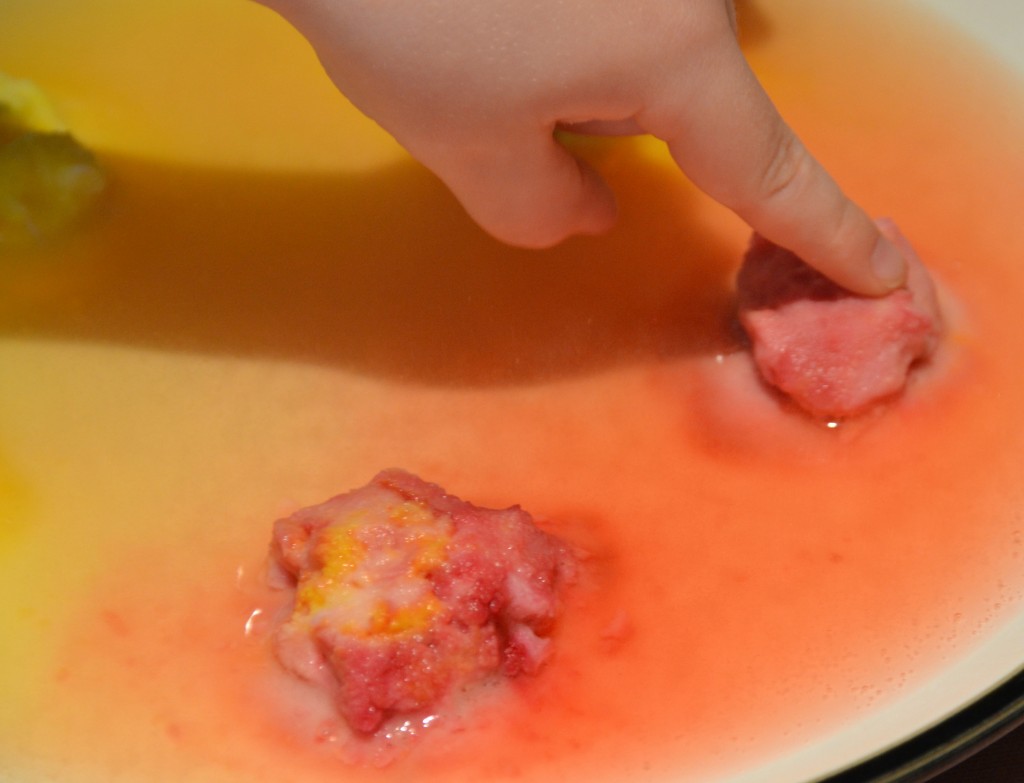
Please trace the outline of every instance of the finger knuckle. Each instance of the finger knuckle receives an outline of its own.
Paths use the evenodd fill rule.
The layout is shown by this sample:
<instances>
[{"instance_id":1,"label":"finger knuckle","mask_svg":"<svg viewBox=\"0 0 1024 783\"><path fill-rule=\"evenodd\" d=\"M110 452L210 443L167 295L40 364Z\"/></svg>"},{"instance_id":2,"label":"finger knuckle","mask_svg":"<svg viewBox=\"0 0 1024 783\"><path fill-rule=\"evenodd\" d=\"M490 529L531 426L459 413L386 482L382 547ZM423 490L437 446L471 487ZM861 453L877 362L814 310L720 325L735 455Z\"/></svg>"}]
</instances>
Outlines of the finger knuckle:
<instances>
[{"instance_id":1,"label":"finger knuckle","mask_svg":"<svg viewBox=\"0 0 1024 783\"><path fill-rule=\"evenodd\" d=\"M788 197L800 189L814 165L813 159L792 132L783 127L776 131L770 145L770 153L760 175L757 191L760 199L765 202L777 201Z\"/></svg>"}]
</instances>

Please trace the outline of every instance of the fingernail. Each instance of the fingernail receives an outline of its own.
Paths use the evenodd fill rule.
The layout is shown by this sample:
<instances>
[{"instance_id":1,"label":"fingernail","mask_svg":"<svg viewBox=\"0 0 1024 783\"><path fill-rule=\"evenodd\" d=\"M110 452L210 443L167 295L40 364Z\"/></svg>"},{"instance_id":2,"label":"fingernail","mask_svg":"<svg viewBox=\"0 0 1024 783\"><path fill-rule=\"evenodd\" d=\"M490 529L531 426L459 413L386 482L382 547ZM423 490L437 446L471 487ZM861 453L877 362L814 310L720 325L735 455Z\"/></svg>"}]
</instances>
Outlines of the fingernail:
<instances>
[{"instance_id":1,"label":"fingernail","mask_svg":"<svg viewBox=\"0 0 1024 783\"><path fill-rule=\"evenodd\" d=\"M870 260L872 268L876 277L890 288L895 288L904 284L906 275L906 262L897 247L887 238L883 235L879 235Z\"/></svg>"}]
</instances>

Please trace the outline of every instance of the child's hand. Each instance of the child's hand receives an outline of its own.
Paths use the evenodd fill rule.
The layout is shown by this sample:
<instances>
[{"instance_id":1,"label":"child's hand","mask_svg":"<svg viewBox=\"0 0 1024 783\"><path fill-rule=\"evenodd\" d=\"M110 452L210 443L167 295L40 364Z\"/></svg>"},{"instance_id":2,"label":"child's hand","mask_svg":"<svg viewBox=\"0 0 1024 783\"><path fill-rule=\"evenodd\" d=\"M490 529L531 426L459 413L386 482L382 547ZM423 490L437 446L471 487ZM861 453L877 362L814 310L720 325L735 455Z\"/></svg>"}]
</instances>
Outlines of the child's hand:
<instances>
[{"instance_id":1,"label":"child's hand","mask_svg":"<svg viewBox=\"0 0 1024 783\"><path fill-rule=\"evenodd\" d=\"M379 123L449 186L472 217L493 235L512 244L539 247L555 244L571 234L604 232L615 221L615 199L604 181L552 138L559 125L596 133L647 132L667 142L678 165L697 186L736 212L764 237L789 249L839 283L859 293L881 293L903 282L905 267L901 256L860 207L849 201L782 120L745 61L735 38L735 17L731 0L260 0L286 17L310 40L331 78L352 102Z\"/></svg>"}]
</instances>

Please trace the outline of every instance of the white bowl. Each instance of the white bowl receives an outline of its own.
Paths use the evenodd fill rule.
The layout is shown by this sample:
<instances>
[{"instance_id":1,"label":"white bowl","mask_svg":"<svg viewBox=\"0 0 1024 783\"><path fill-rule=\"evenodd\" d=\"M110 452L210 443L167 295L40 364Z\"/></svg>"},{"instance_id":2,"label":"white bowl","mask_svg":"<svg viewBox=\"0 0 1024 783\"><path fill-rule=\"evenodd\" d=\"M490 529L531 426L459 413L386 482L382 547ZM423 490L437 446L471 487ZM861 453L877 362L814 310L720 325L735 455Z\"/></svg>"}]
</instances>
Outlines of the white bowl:
<instances>
[{"instance_id":1,"label":"white bowl","mask_svg":"<svg viewBox=\"0 0 1024 783\"><path fill-rule=\"evenodd\" d=\"M714 778L710 783L877 783L915 780L956 760L1024 720L1024 616L1022 612L985 631L987 636L968 652L900 696L834 730L825 731L808 744L745 770ZM373 138L374 159L349 160L343 151L330 148L329 132L303 126L297 130L284 118L254 101L255 111L239 102L240 125L252 133L238 134L236 129L210 129L191 122L189 101L212 102L226 100L217 87L218 74L209 74L210 86L194 80L195 95L168 79L169 98L175 111L166 111L158 124L131 102L140 96L120 84L112 71L100 111L75 101L78 73L56 72L43 79L63 100L72 125L93 147L159 167L171 153L199 169L221 164L226 170L265 166L276 137L264 125L306 135L307 143L280 152L278 164L289 171L314 169L362 173L362 169L385 168L403 155L394 145L373 135L377 130L367 125L366 135ZM1024 77L1024 3L1012 0L915 0L916 4L944 17ZM307 419L281 426L282 437L317 435L334 402L310 411ZM282 94L293 87L273 67L261 62L262 88ZM311 101L333 99L325 82L294 87ZM142 353L139 365L158 379L164 365ZM283 408L294 404L292 385L281 385L276 402ZM241 364L228 367L226 374L252 374L262 380L262 369ZM218 399L218 376L195 375L208 383L209 399ZM74 10L76 0L46 0L59 12ZM93 354L72 355L87 377ZM224 411L205 413L211 427L219 426ZM29 9L38 0L9 0L11 7ZM303 486L304 477L295 484L310 494L315 481ZM77 432L83 439L89 431L84 423ZM248 477L234 477L243 490ZM115 322L115 326L129 331L133 325ZM174 342L166 353L174 353L180 347ZM111 382L112 393L120 393L120 386ZM304 68L310 53L302 50ZM683 783L671 776L664 783ZM768 8L771 0L757 0ZM101 333L97 344L110 336ZM252 516L269 512L262 508Z\"/></svg>"}]
</instances>

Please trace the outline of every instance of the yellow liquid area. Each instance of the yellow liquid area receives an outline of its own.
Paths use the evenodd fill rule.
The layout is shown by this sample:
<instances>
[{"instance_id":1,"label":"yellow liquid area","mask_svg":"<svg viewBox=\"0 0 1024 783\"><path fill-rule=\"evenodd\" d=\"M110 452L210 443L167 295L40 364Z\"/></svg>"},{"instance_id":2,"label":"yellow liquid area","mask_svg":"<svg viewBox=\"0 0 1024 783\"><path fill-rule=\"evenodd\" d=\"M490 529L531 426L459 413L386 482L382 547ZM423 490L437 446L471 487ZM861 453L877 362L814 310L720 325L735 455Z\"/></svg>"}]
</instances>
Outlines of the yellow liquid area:
<instances>
[{"instance_id":1,"label":"yellow liquid area","mask_svg":"<svg viewBox=\"0 0 1024 783\"><path fill-rule=\"evenodd\" d=\"M14 76L30 77L54 99L61 116L90 148L151 160L229 168L360 171L391 163L404 155L394 141L338 98L307 43L269 11L253 3L197 0L137 3L126 0L4 0L0 66Z\"/></svg>"},{"instance_id":2,"label":"yellow liquid area","mask_svg":"<svg viewBox=\"0 0 1024 783\"><path fill-rule=\"evenodd\" d=\"M750 59L782 109L844 186L871 211L893 215L969 313L947 384L841 442L783 416L760 432L722 406L708 367L730 340L731 277L746 240L745 227L673 173L659 144L645 140L580 144L617 190L623 217L613 233L534 254L501 247L473 226L442 187L332 91L306 44L264 8L226 0L6 0L0 7L0 70L36 81L111 174L112 192L95 221L70 239L0 260L0 773L31 780L173 781L339 780L339 763L291 732L291 720L246 700L269 664L242 639L272 520L362 483L386 465L405 467L482 506L520 504L599 553L600 599L568 621L558 667L479 734L424 752L415 780L608 779L728 770L812 740L910 686L981 638L1020 601L1019 467L1024 436L1016 411L1024 390L1016 314L1024 293L1018 218L1024 161L1009 142L1024 137L1021 90L927 20L868 2L743 4ZM635 632L616 653L599 654L598 632L626 607ZM345 769L343 780L414 780L410 766L385 771Z\"/></svg>"}]
</instances>

